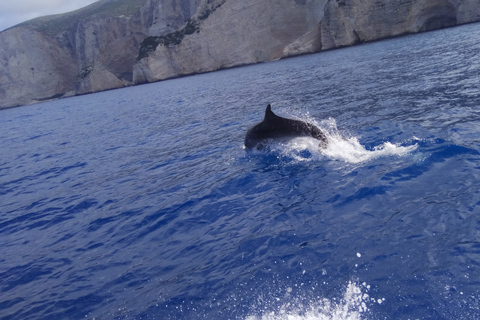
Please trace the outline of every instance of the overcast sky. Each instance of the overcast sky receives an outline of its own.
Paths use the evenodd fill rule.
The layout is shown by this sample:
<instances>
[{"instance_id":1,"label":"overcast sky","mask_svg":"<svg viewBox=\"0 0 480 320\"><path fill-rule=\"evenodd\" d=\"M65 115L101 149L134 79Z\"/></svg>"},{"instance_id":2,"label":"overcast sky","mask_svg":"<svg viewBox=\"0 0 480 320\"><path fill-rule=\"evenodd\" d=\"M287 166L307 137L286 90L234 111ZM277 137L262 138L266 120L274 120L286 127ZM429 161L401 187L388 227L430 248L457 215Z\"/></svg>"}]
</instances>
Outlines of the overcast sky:
<instances>
[{"instance_id":1,"label":"overcast sky","mask_svg":"<svg viewBox=\"0 0 480 320\"><path fill-rule=\"evenodd\" d=\"M25 21L32 19L36 17L67 12L86 6L99 0L0 0L0 31Z\"/></svg>"}]
</instances>

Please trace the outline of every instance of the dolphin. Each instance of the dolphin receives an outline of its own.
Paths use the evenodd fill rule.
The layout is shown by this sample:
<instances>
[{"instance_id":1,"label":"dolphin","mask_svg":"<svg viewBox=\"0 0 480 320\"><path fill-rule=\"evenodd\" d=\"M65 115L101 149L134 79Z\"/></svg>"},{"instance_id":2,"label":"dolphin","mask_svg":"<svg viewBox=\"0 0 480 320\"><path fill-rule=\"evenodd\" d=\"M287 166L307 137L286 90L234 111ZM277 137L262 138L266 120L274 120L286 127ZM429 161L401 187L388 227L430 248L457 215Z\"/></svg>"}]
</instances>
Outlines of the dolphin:
<instances>
[{"instance_id":1,"label":"dolphin","mask_svg":"<svg viewBox=\"0 0 480 320\"><path fill-rule=\"evenodd\" d=\"M326 147L328 142L325 135L317 126L303 121L285 118L275 115L271 109L270 103L266 108L264 120L256 124L247 131L244 144L247 149L254 149L252 148L262 149L265 143L272 139L291 139L297 137L303 137L307 136L312 137L320 141L320 147Z\"/></svg>"}]
</instances>

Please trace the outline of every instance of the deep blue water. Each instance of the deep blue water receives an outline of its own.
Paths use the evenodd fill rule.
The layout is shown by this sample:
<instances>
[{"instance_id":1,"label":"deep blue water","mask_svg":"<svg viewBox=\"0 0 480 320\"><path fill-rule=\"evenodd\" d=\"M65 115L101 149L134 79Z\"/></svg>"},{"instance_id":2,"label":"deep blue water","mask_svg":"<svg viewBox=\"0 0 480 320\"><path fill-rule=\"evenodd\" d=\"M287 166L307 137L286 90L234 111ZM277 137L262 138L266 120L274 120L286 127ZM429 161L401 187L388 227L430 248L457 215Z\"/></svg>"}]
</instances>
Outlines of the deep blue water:
<instances>
[{"instance_id":1,"label":"deep blue water","mask_svg":"<svg viewBox=\"0 0 480 320\"><path fill-rule=\"evenodd\" d=\"M0 319L467 319L480 319L480 24L476 24L263 64L0 111ZM262 119L268 102L277 114L314 121L328 133L330 144L327 150L319 150L313 141L305 139L271 145L265 152L246 152L242 146L246 129Z\"/></svg>"}]
</instances>

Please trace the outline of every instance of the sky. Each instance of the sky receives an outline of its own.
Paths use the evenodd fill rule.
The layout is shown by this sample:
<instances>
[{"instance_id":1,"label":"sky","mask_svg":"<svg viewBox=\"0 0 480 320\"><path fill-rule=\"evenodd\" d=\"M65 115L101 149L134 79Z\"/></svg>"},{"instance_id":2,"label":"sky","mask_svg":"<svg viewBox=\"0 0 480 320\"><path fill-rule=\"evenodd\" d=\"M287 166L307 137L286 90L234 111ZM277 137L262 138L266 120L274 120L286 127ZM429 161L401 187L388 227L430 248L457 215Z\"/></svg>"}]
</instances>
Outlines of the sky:
<instances>
[{"instance_id":1,"label":"sky","mask_svg":"<svg viewBox=\"0 0 480 320\"><path fill-rule=\"evenodd\" d=\"M41 16L62 13L72 11L88 5L99 0L0 0L0 32L19 23Z\"/></svg>"}]
</instances>

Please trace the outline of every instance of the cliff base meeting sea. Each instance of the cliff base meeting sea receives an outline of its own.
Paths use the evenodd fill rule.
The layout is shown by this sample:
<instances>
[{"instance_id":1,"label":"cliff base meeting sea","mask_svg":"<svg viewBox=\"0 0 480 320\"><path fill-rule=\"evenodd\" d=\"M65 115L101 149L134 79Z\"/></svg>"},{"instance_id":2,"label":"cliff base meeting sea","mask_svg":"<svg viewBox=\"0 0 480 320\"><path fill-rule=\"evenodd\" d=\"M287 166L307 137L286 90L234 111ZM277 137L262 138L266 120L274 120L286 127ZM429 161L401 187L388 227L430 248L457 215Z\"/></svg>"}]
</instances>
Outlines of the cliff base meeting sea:
<instances>
[{"instance_id":1,"label":"cliff base meeting sea","mask_svg":"<svg viewBox=\"0 0 480 320\"><path fill-rule=\"evenodd\" d=\"M0 111L0 319L243 319L247 320L364 319L480 319L480 24L473 24L278 61L182 78ZM330 143L323 150L309 137L274 143L262 150L246 151L243 144L247 128L261 120L269 102L277 115L308 121L323 129Z\"/></svg>"}]
</instances>

